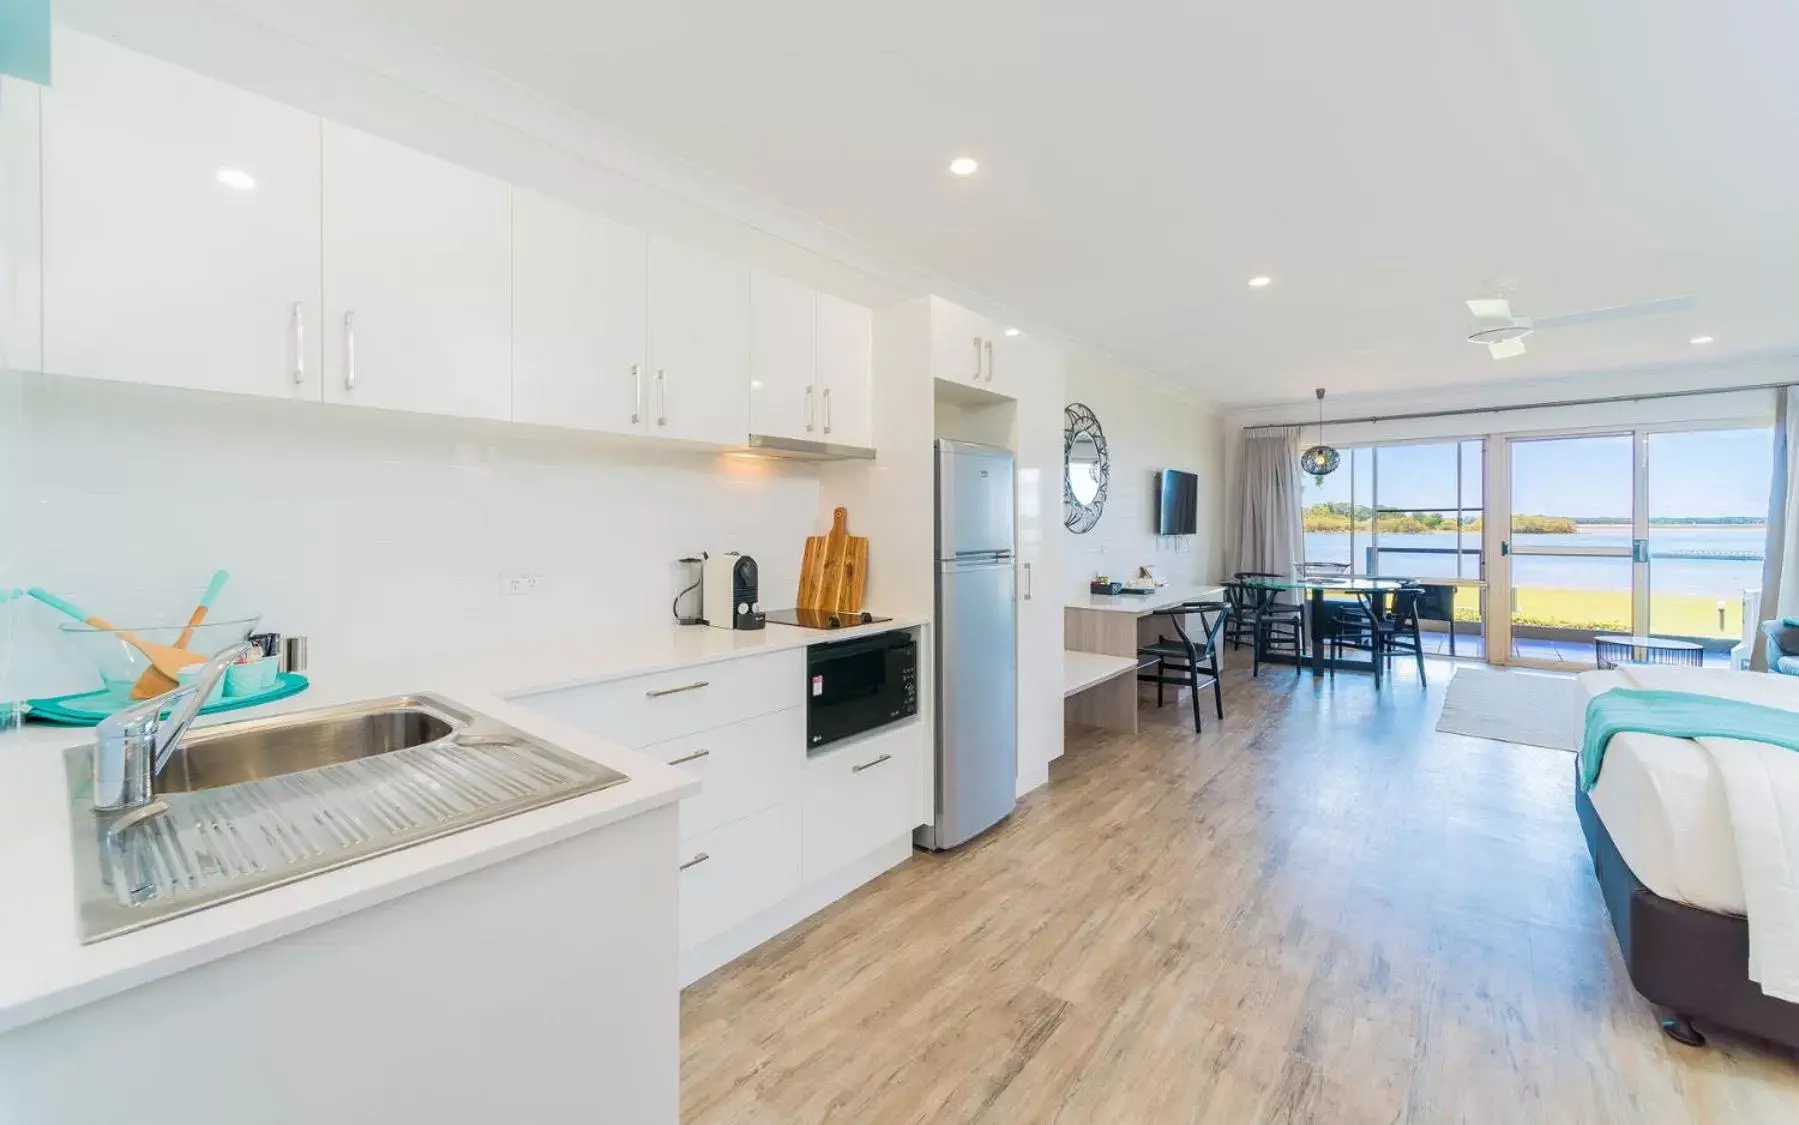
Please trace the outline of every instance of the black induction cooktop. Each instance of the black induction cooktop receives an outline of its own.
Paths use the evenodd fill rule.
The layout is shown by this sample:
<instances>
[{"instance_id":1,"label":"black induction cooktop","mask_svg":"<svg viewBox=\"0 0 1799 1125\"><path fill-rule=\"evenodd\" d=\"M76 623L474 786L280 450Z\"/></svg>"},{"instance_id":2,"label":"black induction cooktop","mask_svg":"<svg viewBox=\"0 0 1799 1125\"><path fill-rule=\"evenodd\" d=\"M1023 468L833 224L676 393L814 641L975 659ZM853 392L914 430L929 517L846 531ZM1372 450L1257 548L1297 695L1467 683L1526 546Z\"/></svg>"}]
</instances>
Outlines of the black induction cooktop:
<instances>
[{"instance_id":1,"label":"black induction cooktop","mask_svg":"<svg viewBox=\"0 0 1799 1125\"><path fill-rule=\"evenodd\" d=\"M874 615L865 611L856 613L792 608L768 611L765 616L767 622L821 630L828 630L889 621L893 618Z\"/></svg>"}]
</instances>

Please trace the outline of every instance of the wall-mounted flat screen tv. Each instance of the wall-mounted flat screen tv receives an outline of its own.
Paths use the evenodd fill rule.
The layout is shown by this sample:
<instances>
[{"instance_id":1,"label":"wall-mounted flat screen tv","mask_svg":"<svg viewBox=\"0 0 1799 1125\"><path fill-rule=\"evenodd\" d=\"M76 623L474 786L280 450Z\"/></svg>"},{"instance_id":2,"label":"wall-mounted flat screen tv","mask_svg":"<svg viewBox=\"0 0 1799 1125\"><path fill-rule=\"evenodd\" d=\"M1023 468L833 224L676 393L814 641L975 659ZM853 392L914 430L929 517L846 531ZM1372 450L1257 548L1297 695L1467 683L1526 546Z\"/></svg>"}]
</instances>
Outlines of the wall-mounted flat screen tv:
<instances>
[{"instance_id":1,"label":"wall-mounted flat screen tv","mask_svg":"<svg viewBox=\"0 0 1799 1125\"><path fill-rule=\"evenodd\" d=\"M1194 534L1197 530L1198 479L1195 474L1173 469L1165 469L1159 475L1159 488L1157 494L1157 533L1161 535L1175 535Z\"/></svg>"}]
</instances>

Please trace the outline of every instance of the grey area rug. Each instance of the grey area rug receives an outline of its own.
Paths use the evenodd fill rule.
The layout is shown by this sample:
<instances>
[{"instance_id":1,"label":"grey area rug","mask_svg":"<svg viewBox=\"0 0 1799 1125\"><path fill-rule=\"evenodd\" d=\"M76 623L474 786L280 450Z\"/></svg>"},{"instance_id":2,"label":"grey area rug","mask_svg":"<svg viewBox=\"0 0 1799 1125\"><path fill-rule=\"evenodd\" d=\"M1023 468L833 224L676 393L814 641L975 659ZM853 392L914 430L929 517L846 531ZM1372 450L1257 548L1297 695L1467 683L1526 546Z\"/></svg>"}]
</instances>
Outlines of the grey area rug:
<instances>
[{"instance_id":1,"label":"grey area rug","mask_svg":"<svg viewBox=\"0 0 1799 1125\"><path fill-rule=\"evenodd\" d=\"M1436 729L1444 732L1575 752L1583 721L1586 693L1572 676L1492 671L1462 668L1452 677Z\"/></svg>"}]
</instances>

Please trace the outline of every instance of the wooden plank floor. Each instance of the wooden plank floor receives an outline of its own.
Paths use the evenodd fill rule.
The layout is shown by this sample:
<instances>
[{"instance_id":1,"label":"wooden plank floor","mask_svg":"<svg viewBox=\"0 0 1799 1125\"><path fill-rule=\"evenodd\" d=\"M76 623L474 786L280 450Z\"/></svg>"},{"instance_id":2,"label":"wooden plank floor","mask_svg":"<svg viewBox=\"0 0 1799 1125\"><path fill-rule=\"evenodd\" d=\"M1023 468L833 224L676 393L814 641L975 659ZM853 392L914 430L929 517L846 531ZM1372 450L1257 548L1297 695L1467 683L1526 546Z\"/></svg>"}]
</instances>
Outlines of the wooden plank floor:
<instances>
[{"instance_id":1,"label":"wooden plank floor","mask_svg":"<svg viewBox=\"0 0 1799 1125\"><path fill-rule=\"evenodd\" d=\"M1671 1045L1624 976L1571 805L1571 755L1434 732L1450 664L1432 661L1428 689L1407 669L1377 694L1367 677L1226 673L1227 718L1194 735L1188 709L1145 710L1138 736L1073 731L1050 780L997 829L950 856L917 855L907 864L687 990L683 1000L683 1113L685 1122L1558 1122L1799 1122L1799 1058L1763 1044L1715 1035L1710 1050Z\"/></svg>"}]
</instances>

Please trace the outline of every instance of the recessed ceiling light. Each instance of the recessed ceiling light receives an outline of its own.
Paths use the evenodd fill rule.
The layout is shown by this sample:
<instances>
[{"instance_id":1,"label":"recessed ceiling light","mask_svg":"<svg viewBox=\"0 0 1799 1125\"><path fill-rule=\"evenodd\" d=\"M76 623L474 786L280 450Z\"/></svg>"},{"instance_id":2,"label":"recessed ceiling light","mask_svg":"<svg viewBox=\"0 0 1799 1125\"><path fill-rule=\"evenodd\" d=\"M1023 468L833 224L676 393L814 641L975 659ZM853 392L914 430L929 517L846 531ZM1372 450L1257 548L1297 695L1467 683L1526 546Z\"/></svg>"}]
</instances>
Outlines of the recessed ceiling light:
<instances>
[{"instance_id":1,"label":"recessed ceiling light","mask_svg":"<svg viewBox=\"0 0 1799 1125\"><path fill-rule=\"evenodd\" d=\"M220 168L215 175L218 182L233 189L246 191L254 189L256 185L254 178L244 171L234 168Z\"/></svg>"},{"instance_id":2,"label":"recessed ceiling light","mask_svg":"<svg viewBox=\"0 0 1799 1125\"><path fill-rule=\"evenodd\" d=\"M1707 335L1696 336L1690 339L1689 343L1693 345L1703 345L1713 343L1714 337Z\"/></svg>"},{"instance_id":3,"label":"recessed ceiling light","mask_svg":"<svg viewBox=\"0 0 1799 1125\"><path fill-rule=\"evenodd\" d=\"M1004 335L1011 337L1016 337L1021 334L1019 329L1009 327L1004 330Z\"/></svg>"},{"instance_id":4,"label":"recessed ceiling light","mask_svg":"<svg viewBox=\"0 0 1799 1125\"><path fill-rule=\"evenodd\" d=\"M1259 275L1251 278L1248 282L1248 285L1253 288L1262 288L1272 284L1272 277L1265 275Z\"/></svg>"},{"instance_id":5,"label":"recessed ceiling light","mask_svg":"<svg viewBox=\"0 0 1799 1125\"><path fill-rule=\"evenodd\" d=\"M974 174L978 169L978 161L968 157L960 157L952 160L948 168L954 174L960 176L966 176Z\"/></svg>"},{"instance_id":6,"label":"recessed ceiling light","mask_svg":"<svg viewBox=\"0 0 1799 1125\"><path fill-rule=\"evenodd\" d=\"M758 390L762 389L764 384L761 380L753 380L749 383L752 390Z\"/></svg>"}]
</instances>

